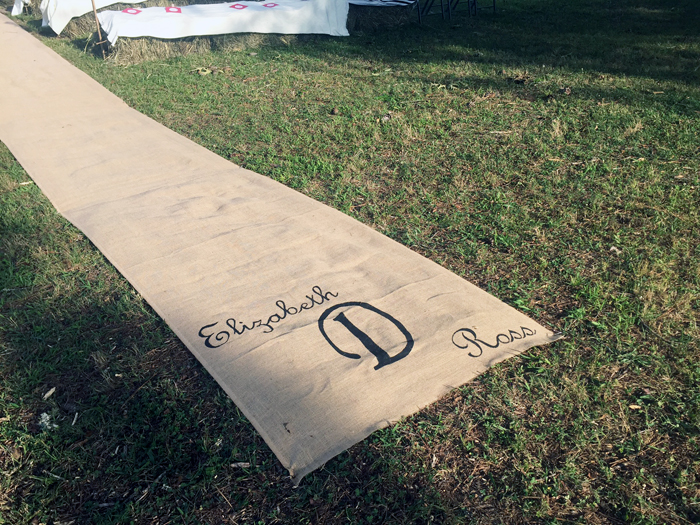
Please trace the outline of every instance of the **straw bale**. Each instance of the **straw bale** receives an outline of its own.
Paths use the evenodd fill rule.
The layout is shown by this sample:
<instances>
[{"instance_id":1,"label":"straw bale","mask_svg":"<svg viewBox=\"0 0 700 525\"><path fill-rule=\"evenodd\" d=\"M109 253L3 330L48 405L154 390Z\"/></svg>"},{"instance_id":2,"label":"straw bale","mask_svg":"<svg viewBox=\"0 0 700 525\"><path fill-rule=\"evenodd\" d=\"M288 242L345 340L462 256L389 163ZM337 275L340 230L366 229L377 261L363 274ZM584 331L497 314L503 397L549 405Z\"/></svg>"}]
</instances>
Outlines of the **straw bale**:
<instances>
[{"instance_id":1,"label":"straw bale","mask_svg":"<svg viewBox=\"0 0 700 525\"><path fill-rule=\"evenodd\" d=\"M205 53L211 51L211 45L208 37L190 37L190 38L171 40L163 40L152 38L120 38L115 45L110 47L109 59L120 65L130 65L147 61L165 59L177 56L185 56L195 53Z\"/></svg>"},{"instance_id":2,"label":"straw bale","mask_svg":"<svg viewBox=\"0 0 700 525\"><path fill-rule=\"evenodd\" d=\"M98 10L98 12L106 10L120 11L127 8L134 7L142 8L145 7L156 7L179 6L198 4L221 3L223 0L148 0L137 5L133 4L129 4L117 3ZM61 35L71 39L84 37L89 34L95 31L95 19L92 11L79 17L72 19L66 26L62 32ZM38 3L41 0L31 0ZM257 2L263 0L253 0Z\"/></svg>"},{"instance_id":3,"label":"straw bale","mask_svg":"<svg viewBox=\"0 0 700 525\"><path fill-rule=\"evenodd\" d=\"M212 51L241 51L269 46L288 46L298 42L330 37L323 35L292 35L245 33L211 36L198 36L170 40L147 37L137 38L120 38L114 46L110 46L108 58L120 65L129 65L149 61L162 60L174 57L206 53ZM348 20L348 29L353 32L386 30L412 22L416 14L412 6L375 7L350 5ZM62 33L71 38L88 38L86 42L98 42L93 13L89 13L72 21ZM143 6L190 5L196 3L217 3L222 0L148 0ZM107 9L120 10L131 6L126 4L115 4ZM95 54L100 52L94 47Z\"/></svg>"},{"instance_id":4,"label":"straw bale","mask_svg":"<svg viewBox=\"0 0 700 525\"><path fill-rule=\"evenodd\" d=\"M413 6L361 6L351 4L348 15L347 27L350 32L371 32L381 30L385 30L404 25L413 21L417 21L417 15Z\"/></svg>"},{"instance_id":5,"label":"straw bale","mask_svg":"<svg viewBox=\"0 0 700 525\"><path fill-rule=\"evenodd\" d=\"M91 11L81 16L74 18L67 24L60 35L71 39L83 37L94 32L96 28L96 22L94 17L94 13ZM169 6L170 0L148 0L148 1L138 5L139 8L144 7ZM112 10L119 11L131 7L135 7L134 4L127 4L117 3L102 9L98 9L98 12L105 10Z\"/></svg>"},{"instance_id":6,"label":"straw bale","mask_svg":"<svg viewBox=\"0 0 700 525\"><path fill-rule=\"evenodd\" d=\"M34 16L41 16L40 5L41 0L29 0L29 3L23 6L23 14ZM14 0L1 0L0 5L3 13L8 14L11 10L14 4Z\"/></svg>"},{"instance_id":7,"label":"straw bale","mask_svg":"<svg viewBox=\"0 0 700 525\"><path fill-rule=\"evenodd\" d=\"M119 65L130 65L147 61L162 60L174 57L206 53L212 51L220 51L224 52L241 51L269 46L288 46L300 41L313 41L330 37L323 35L290 35L247 33L239 33L223 35L190 37L182 39L165 40L148 37L138 38L120 38L115 45L110 47L108 58Z\"/></svg>"}]
</instances>

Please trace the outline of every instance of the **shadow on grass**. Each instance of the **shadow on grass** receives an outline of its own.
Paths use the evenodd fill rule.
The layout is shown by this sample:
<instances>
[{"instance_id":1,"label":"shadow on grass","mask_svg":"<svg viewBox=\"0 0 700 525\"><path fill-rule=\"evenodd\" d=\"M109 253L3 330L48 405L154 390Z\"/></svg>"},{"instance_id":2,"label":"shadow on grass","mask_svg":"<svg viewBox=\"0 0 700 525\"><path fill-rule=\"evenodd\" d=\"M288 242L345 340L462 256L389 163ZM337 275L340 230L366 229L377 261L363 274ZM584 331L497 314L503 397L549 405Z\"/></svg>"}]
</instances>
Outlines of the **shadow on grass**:
<instances>
[{"instance_id":1,"label":"shadow on grass","mask_svg":"<svg viewBox=\"0 0 700 525\"><path fill-rule=\"evenodd\" d=\"M384 442L394 431L389 430L341 455L294 489L288 476L253 427L183 345L88 240L60 217L34 185L16 185L26 177L4 147L0 151L0 177L9 190L0 195L0 283L3 293L0 302L0 460L0 511L10 523L30 523L35 517L42 523L212 523L267 522L274 519L295 523L312 520L326 523L383 521L427 523L446 514L465 513L459 508L447 510L422 463L411 473L401 465L402 453L411 446L406 441L388 453Z\"/></svg>"},{"instance_id":2,"label":"shadow on grass","mask_svg":"<svg viewBox=\"0 0 700 525\"><path fill-rule=\"evenodd\" d=\"M212 523L265 522L273 518L294 524L309 519L323 523L366 522L428 523L452 514L466 515L467 510L446 504L431 480L432 472L421 463L416 471L401 464L403 451L411 449L409 441L387 453L384 441L395 433L388 429L330 462L327 467L307 477L295 490L287 474L255 430L190 353L104 261L96 273L81 267L82 276L65 288L59 283L10 290L0 311L9 321L0 332L0 383L4 392L0 399L0 414L9 420L0 424L0 467L11 475L2 482L11 503L3 509L10 521L27 522L38 516L42 523L70 522L83 523L169 523L173 518L183 523ZM30 256L20 243L9 247L13 267ZM86 241L82 241L84 250L97 251ZM42 413L50 418L41 424Z\"/></svg>"},{"instance_id":3,"label":"shadow on grass","mask_svg":"<svg viewBox=\"0 0 700 525\"><path fill-rule=\"evenodd\" d=\"M511 64L518 67L535 67L544 65L576 71L582 70L594 72L646 77L658 80L693 82L700 78L697 24L700 19L700 4L689 0L683 1L663 0L652 2L599 0L582 3L547 1L530 1L511 1L497 14L468 19L464 13L454 18L451 24L432 20L429 26L401 34L403 42L393 49L383 45L381 36L372 39L371 45L397 58L412 54L414 60L441 61L457 61L470 60L480 63Z\"/></svg>"},{"instance_id":4,"label":"shadow on grass","mask_svg":"<svg viewBox=\"0 0 700 525\"><path fill-rule=\"evenodd\" d=\"M671 80L691 84L700 81L700 49L697 26L700 15L700 3L693 0L595 0L588 2L562 2L555 0L507 0L494 14L487 10L477 17L470 17L465 10L456 11L451 20L444 20L438 15L430 15L421 26L415 22L400 27L354 32L350 39L329 39L328 44L304 46L304 53L321 57L334 56L339 59L356 58L406 63L471 62L477 64L494 64L522 68L552 67L575 71L584 71L653 79L658 81ZM41 26L41 20L29 19L24 21L31 30L49 36L50 30ZM74 47L84 50L88 42L83 38L73 40ZM287 52L298 52L298 46L292 45Z\"/></svg>"},{"instance_id":5,"label":"shadow on grass","mask_svg":"<svg viewBox=\"0 0 700 525\"><path fill-rule=\"evenodd\" d=\"M629 459L634 443L614 443L617 449L599 449L597 430L567 398L562 402L577 420L563 425L568 413L559 413L535 429L546 437L525 445L516 441L524 435L521 406L497 406L492 399L505 399L502 385L527 384L534 399L544 399L558 388L558 368L538 383L545 362L564 351L556 346L530 352L509 368L500 367L398 425L379 431L329 462L293 489L286 473L256 431L180 342L89 242L57 215L37 188L28 185L4 202L0 194L0 233L3 264L0 337L0 474L0 487L9 500L0 505L9 522L28 523L35 517L44 523L305 523L511 523L534 522L540 496L531 498L533 478L529 471L521 472L524 462L535 461L546 492L560 482L569 486L577 499L572 504L553 498L543 510L577 523L617 523L634 514L634 501L604 496L589 493L591 481L567 474L568 453L576 442L575 427L593 443L581 464L605 495L613 488L595 469L596 461L612 464ZM681 513L693 520L699 517L690 505L683 503L682 480L668 479L665 486ZM585 385L593 397L606 388L604 381ZM42 428L39 422L42 413L50 418ZM528 409L537 410L537 402L528 402ZM576 345L577 360L585 350ZM588 409L601 410L600 404L592 403Z\"/></svg>"}]
</instances>

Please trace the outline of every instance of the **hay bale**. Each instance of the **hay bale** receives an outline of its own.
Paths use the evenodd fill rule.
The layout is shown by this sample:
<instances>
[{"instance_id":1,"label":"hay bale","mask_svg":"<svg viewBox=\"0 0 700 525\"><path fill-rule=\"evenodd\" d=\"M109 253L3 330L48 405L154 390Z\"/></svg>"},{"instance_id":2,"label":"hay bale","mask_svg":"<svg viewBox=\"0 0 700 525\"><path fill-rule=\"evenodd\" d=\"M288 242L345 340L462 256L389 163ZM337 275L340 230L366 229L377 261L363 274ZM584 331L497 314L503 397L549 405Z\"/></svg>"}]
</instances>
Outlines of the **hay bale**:
<instances>
[{"instance_id":1,"label":"hay bale","mask_svg":"<svg viewBox=\"0 0 700 525\"><path fill-rule=\"evenodd\" d=\"M206 53L211 51L236 52L270 46L288 46L300 41L304 42L332 38L326 35L293 35L246 33L209 36L199 36L169 40L148 37L134 38L120 38L115 45L110 47L108 59L119 65L130 65L149 61L162 60L174 57ZM370 32L389 29L410 23L417 16L413 6L388 6L384 7L358 6L350 4L347 26L350 31L365 31ZM85 38L87 43L99 41L95 32L94 14L89 13L71 21L62 34L74 39ZM145 7L213 3L220 3L222 0L150 0L140 5ZM116 4L106 9L119 10L134 6L130 4ZM100 49L93 45L93 52L101 55Z\"/></svg>"},{"instance_id":2,"label":"hay bale","mask_svg":"<svg viewBox=\"0 0 700 525\"><path fill-rule=\"evenodd\" d=\"M105 10L120 11L129 8L136 7L140 9L148 7L156 7L181 6L199 4L221 3L223 0L148 0L139 4L131 4L117 3L98 10L100 12ZM61 33L61 36L65 36L70 39L83 38L95 31L95 21L93 12L89 12L79 17L74 18L69 22ZM40 2L40 0L31 0L34 2ZM250 0L253 1L264 1L262 0Z\"/></svg>"},{"instance_id":3,"label":"hay bale","mask_svg":"<svg viewBox=\"0 0 700 525\"><path fill-rule=\"evenodd\" d=\"M409 6L363 6L350 4L349 9L347 25L349 31L354 32L372 32L380 30L385 30L401 26L417 20L417 14L413 5Z\"/></svg>"},{"instance_id":4,"label":"hay bale","mask_svg":"<svg viewBox=\"0 0 700 525\"><path fill-rule=\"evenodd\" d=\"M288 46L301 41L307 42L331 37L324 35L291 35L248 33L239 33L223 35L190 37L182 39L165 40L150 37L134 38L120 38L115 45L110 47L108 59L119 65L131 65L148 61L162 60L174 57L206 53L211 51L236 52L270 46Z\"/></svg>"},{"instance_id":5,"label":"hay bale","mask_svg":"<svg viewBox=\"0 0 700 525\"><path fill-rule=\"evenodd\" d=\"M73 18L65 27L60 35L70 39L80 38L95 32L96 28L96 22L94 17L94 13L91 11L81 16ZM106 10L111 10L120 11L132 7L156 7L160 6L165 7L170 5L169 0L149 0L139 5L118 3L102 9L98 9L98 12Z\"/></svg>"},{"instance_id":6,"label":"hay bale","mask_svg":"<svg viewBox=\"0 0 700 525\"><path fill-rule=\"evenodd\" d=\"M120 38L115 45L110 47L109 59L120 65L130 65L148 61L165 59L177 56L185 56L195 53L205 53L211 51L211 44L208 37L192 37L184 39L168 40L161 40L153 38Z\"/></svg>"},{"instance_id":7,"label":"hay bale","mask_svg":"<svg viewBox=\"0 0 700 525\"><path fill-rule=\"evenodd\" d=\"M29 3L23 5L23 9L22 14L28 15L33 17L37 16L41 16L40 5L41 0L29 0ZM0 3L0 7L2 8L2 12L8 15L12 8L15 0L2 0Z\"/></svg>"}]
</instances>

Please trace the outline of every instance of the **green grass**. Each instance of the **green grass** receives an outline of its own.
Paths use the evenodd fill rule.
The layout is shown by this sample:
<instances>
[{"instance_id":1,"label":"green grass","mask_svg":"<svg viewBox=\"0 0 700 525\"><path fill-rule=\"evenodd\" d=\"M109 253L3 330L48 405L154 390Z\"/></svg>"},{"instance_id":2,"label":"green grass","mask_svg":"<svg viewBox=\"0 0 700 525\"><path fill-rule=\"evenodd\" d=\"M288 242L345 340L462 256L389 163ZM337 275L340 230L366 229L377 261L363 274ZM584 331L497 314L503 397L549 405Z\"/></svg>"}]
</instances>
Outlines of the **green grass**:
<instances>
[{"instance_id":1,"label":"green grass","mask_svg":"<svg viewBox=\"0 0 700 525\"><path fill-rule=\"evenodd\" d=\"M54 211L5 148L0 155L0 523L436 523L700 523L700 91L700 7L692 0L557 2L546 0L508 0L495 15L485 11L476 19L458 15L450 24L434 17L422 26L256 49L256 54L224 52L121 67L84 52L85 41L45 38L45 42L135 108L232 161L280 181L354 217L472 281L541 322L566 332L567 340L511 358L416 415L361 442L308 477L297 490L258 434L172 333L90 243ZM43 431L38 418L45 411L59 428ZM222 72L202 76L193 71L206 65Z\"/></svg>"}]
</instances>

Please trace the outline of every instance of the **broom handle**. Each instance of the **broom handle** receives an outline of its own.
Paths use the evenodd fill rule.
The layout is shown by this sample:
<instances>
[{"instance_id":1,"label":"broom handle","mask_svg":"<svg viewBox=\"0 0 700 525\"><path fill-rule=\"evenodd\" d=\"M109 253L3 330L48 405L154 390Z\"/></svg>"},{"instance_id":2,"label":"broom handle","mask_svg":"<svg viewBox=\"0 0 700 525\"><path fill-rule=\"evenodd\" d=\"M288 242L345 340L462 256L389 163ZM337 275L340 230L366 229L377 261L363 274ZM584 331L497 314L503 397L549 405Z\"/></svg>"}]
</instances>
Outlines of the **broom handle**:
<instances>
[{"instance_id":1,"label":"broom handle","mask_svg":"<svg viewBox=\"0 0 700 525\"><path fill-rule=\"evenodd\" d=\"M99 43L101 47L103 58L104 59L106 58L105 54L103 38L102 38L100 25L96 9L95 0L91 0L93 12L94 15L98 33Z\"/></svg>"}]
</instances>

